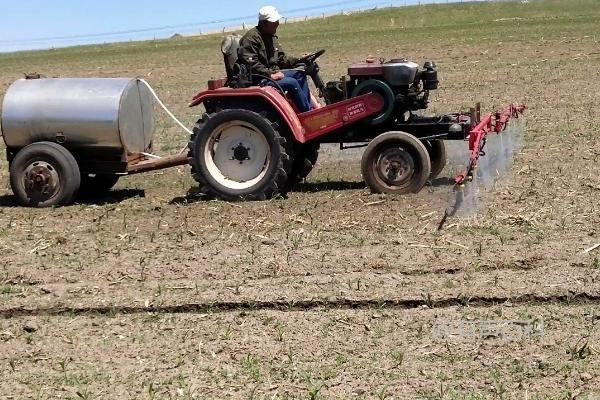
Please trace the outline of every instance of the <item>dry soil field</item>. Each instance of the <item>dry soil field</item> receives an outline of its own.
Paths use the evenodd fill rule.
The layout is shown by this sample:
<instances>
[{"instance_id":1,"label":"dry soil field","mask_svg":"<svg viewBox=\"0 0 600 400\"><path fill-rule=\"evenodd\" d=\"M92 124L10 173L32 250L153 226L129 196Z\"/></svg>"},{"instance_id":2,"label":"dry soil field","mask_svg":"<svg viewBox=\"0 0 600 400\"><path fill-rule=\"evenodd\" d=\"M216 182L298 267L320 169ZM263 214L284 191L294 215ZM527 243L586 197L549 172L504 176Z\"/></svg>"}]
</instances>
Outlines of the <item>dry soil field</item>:
<instances>
[{"instance_id":1,"label":"dry soil field","mask_svg":"<svg viewBox=\"0 0 600 400\"><path fill-rule=\"evenodd\" d=\"M476 213L449 220L444 231L435 230L452 194L449 178L464 158L464 142L452 147L451 166L419 194L402 197L371 195L360 179L360 153L325 149L313 174L287 198L263 202L235 203L197 200L188 167L122 179L108 197L57 209L34 210L16 207L9 188L6 160L0 161L0 398L273 399L486 399L600 399L600 249L583 252L600 242L600 23L600 6L596 0L468 4L387 9L281 26L280 37L290 53L327 48L321 64L327 79L342 75L347 64L371 54L380 57L405 56L419 62L432 58L439 64L441 83L432 103L432 112L466 109L479 99L489 111L519 100L528 104L524 144L512 168L490 193L483 194ZM207 79L223 75L217 35L163 41L86 47L49 51L0 55L0 94L24 72L40 72L50 76L141 76L148 80L166 102L190 127L203 111L185 106ZM535 320L544 323L544 334L517 339L493 334L459 338L440 338L439 324L444 321ZM156 136L160 154L177 151L188 139L160 113Z\"/></svg>"}]
</instances>

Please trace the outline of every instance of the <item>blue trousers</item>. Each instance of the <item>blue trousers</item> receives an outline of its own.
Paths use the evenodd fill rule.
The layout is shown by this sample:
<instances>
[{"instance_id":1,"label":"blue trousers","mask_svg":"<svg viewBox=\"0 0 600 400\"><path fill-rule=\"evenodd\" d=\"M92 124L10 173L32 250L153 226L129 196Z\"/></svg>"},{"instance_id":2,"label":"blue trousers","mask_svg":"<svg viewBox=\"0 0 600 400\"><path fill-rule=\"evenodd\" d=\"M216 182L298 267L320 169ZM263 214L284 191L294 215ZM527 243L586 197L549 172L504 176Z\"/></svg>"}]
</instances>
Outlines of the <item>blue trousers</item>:
<instances>
[{"instance_id":1,"label":"blue trousers","mask_svg":"<svg viewBox=\"0 0 600 400\"><path fill-rule=\"evenodd\" d=\"M277 82L281 87L284 90L288 92L295 104L301 112L305 112L311 110L310 93L306 75L306 73L302 71L292 70L284 71L285 77Z\"/></svg>"}]
</instances>

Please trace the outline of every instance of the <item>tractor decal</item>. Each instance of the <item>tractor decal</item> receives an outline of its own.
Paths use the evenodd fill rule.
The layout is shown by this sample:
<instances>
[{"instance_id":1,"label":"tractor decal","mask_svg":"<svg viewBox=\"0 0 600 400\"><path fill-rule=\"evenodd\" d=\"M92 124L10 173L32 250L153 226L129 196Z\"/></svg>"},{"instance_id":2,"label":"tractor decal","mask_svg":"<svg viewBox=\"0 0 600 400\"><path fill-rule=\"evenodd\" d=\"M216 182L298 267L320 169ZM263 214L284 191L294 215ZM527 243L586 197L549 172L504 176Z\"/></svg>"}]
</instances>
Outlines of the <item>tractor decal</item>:
<instances>
[{"instance_id":1,"label":"tractor decal","mask_svg":"<svg viewBox=\"0 0 600 400\"><path fill-rule=\"evenodd\" d=\"M336 122L339 118L340 109L335 109L322 114L317 114L309 117L304 120L304 124L309 130L314 131L318 130Z\"/></svg>"},{"instance_id":2,"label":"tractor decal","mask_svg":"<svg viewBox=\"0 0 600 400\"><path fill-rule=\"evenodd\" d=\"M355 119L359 117L363 114L366 113L366 107L364 103L363 102L359 102L359 103L351 105L346 108L346 114L344 120L350 120Z\"/></svg>"}]
</instances>

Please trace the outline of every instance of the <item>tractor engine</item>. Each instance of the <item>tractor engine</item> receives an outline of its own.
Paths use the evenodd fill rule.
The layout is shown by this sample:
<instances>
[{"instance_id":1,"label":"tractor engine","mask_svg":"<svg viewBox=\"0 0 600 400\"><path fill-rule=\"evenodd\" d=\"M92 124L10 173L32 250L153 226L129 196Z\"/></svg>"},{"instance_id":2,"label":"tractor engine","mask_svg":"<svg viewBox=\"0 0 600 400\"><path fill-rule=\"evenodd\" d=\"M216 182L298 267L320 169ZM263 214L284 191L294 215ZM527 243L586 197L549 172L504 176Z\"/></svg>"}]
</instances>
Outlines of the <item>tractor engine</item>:
<instances>
[{"instance_id":1,"label":"tractor engine","mask_svg":"<svg viewBox=\"0 0 600 400\"><path fill-rule=\"evenodd\" d=\"M429 92L438 88L437 70L435 63L431 61L426 61L421 69L418 64L402 59L394 59L387 61L382 59L376 61L371 58L365 62L351 65L348 69L348 76L343 77L340 81L328 82L325 90L328 101L332 103L372 92L377 92L383 97L385 104L383 111L371 123L377 124L389 121L391 117L398 122L402 122L411 112L427 108L429 99Z\"/></svg>"}]
</instances>

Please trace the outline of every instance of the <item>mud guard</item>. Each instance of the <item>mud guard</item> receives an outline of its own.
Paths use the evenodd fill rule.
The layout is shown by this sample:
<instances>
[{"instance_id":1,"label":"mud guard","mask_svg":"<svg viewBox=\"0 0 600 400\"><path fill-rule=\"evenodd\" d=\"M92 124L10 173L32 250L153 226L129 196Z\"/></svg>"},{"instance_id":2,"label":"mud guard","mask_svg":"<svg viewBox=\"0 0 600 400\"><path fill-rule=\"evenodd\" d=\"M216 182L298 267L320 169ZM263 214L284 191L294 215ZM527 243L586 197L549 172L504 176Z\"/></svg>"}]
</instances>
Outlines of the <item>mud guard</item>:
<instances>
[{"instance_id":1,"label":"mud guard","mask_svg":"<svg viewBox=\"0 0 600 400\"><path fill-rule=\"evenodd\" d=\"M296 141L302 143L306 143L305 131L296 113L291 105L283 95L276 89L270 86L258 87L260 86L253 86L247 88L233 89L226 87L210 90L200 92L193 97L193 101L189 105L189 107L194 107L208 100L223 98L246 98L249 100L253 98L261 98L273 107L288 126Z\"/></svg>"},{"instance_id":2,"label":"mud guard","mask_svg":"<svg viewBox=\"0 0 600 400\"><path fill-rule=\"evenodd\" d=\"M345 100L303 113L297 114L288 100L275 88L268 86L260 87L256 86L242 89L221 88L200 92L193 99L189 106L194 107L208 100L223 98L259 98L271 105L287 125L297 142L302 144L315 140L332 132L346 125L370 118L379 114L385 105L384 100L380 94L372 92Z\"/></svg>"}]
</instances>

